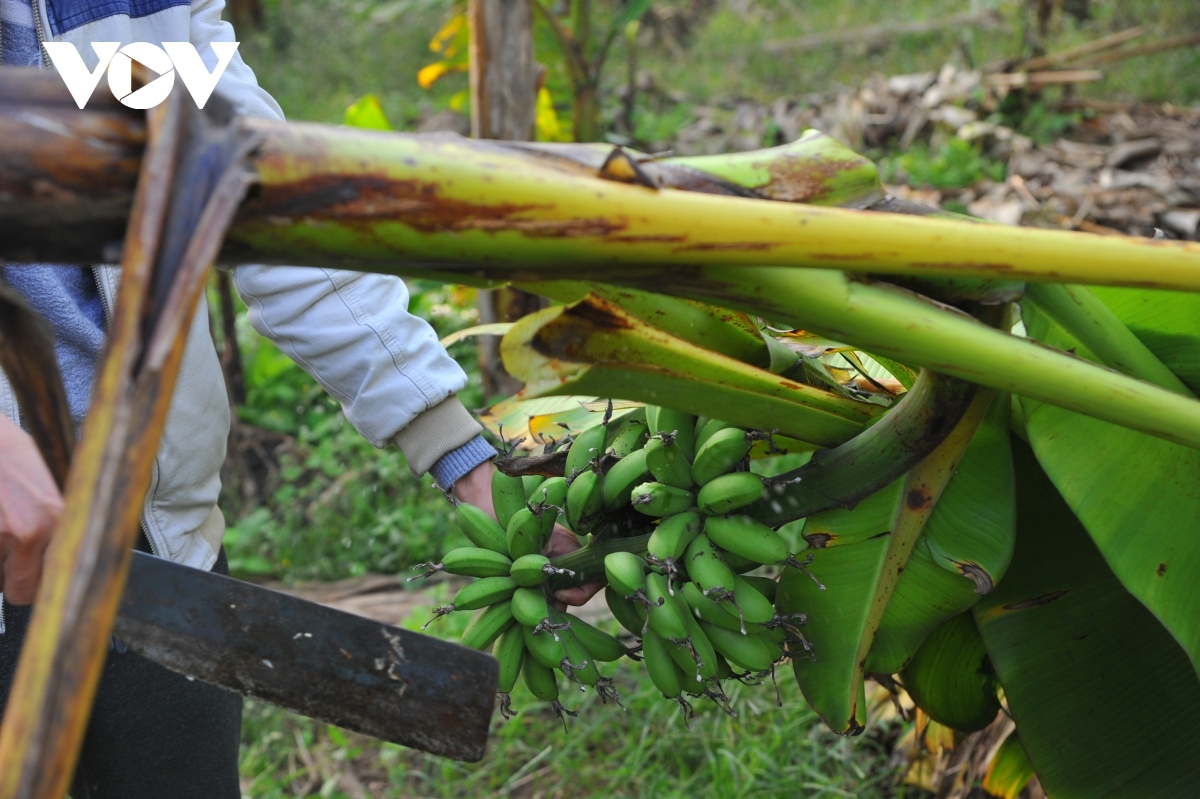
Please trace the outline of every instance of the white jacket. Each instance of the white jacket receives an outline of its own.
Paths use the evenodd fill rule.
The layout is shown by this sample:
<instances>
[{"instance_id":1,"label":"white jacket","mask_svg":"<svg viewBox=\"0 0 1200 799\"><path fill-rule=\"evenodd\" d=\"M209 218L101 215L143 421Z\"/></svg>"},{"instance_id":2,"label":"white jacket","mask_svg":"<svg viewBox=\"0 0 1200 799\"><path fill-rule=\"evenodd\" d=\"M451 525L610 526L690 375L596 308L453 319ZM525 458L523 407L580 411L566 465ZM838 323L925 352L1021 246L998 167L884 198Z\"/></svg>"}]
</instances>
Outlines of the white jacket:
<instances>
[{"instance_id":1,"label":"white jacket","mask_svg":"<svg viewBox=\"0 0 1200 799\"><path fill-rule=\"evenodd\" d=\"M454 396L466 383L466 375L440 345L430 325L407 312L409 296L403 281L393 277L319 268L243 266L234 270L234 284L249 308L251 322L260 333L270 338L340 401L349 420L375 446L398 443L415 474L424 474L441 456L473 439L482 429ZM145 531L157 555L204 570L215 562L225 523L216 506L229 426L229 413L223 378L210 334L206 307L201 302L191 330L143 511ZM191 41L211 71L215 64L211 41L235 41L233 27L221 20L223 0L34 0L35 18L42 40L72 42L91 70L96 64L92 41L146 42ZM236 54L216 87L244 115L283 119L279 105L259 86L252 71ZM107 312L112 310L120 271L113 266L96 269ZM0 411L13 420L19 416L11 387L0 372Z\"/></svg>"}]
</instances>

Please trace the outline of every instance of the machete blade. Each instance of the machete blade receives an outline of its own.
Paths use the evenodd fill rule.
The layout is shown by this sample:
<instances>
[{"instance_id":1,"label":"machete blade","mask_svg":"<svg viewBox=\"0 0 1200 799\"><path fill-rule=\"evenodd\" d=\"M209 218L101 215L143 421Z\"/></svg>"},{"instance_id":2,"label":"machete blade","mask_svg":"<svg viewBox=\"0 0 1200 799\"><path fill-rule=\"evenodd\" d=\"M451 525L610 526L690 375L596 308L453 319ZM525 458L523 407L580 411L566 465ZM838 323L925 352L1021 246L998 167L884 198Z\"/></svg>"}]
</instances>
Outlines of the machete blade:
<instances>
[{"instance_id":1,"label":"machete blade","mask_svg":"<svg viewBox=\"0 0 1200 799\"><path fill-rule=\"evenodd\" d=\"M175 671L332 724L437 755L473 762L483 758L498 681L498 663L488 654L378 622L235 579L176 564L135 551L113 635L132 650Z\"/></svg>"}]
</instances>

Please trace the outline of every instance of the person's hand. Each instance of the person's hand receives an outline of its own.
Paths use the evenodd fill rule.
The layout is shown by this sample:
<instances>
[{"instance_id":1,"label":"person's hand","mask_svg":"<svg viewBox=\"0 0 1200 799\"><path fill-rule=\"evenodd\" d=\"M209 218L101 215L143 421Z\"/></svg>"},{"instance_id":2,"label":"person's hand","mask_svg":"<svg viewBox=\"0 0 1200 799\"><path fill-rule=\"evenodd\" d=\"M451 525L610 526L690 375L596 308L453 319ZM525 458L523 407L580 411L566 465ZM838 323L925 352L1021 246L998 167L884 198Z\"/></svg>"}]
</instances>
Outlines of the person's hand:
<instances>
[{"instance_id":1,"label":"person's hand","mask_svg":"<svg viewBox=\"0 0 1200 799\"><path fill-rule=\"evenodd\" d=\"M460 501L476 506L495 518L495 512L491 494L491 482L495 467L491 460L480 464L457 481L454 485L454 495ZM560 525L555 526L542 552L549 558L567 554L582 547L576 535ZM555 594L556 598L567 605L583 605L604 586L603 581L582 586L559 590Z\"/></svg>"},{"instance_id":2,"label":"person's hand","mask_svg":"<svg viewBox=\"0 0 1200 799\"><path fill-rule=\"evenodd\" d=\"M490 460L479 464L469 472L458 479L453 486L453 494L458 501L470 504L483 510L494 519L496 516L491 491L492 476L495 470L494 464Z\"/></svg>"},{"instance_id":3,"label":"person's hand","mask_svg":"<svg viewBox=\"0 0 1200 799\"><path fill-rule=\"evenodd\" d=\"M28 605L32 603L41 577L43 554L63 509L62 497L33 440L7 417L0 416L0 589L6 602L15 605Z\"/></svg>"},{"instance_id":4,"label":"person's hand","mask_svg":"<svg viewBox=\"0 0 1200 799\"><path fill-rule=\"evenodd\" d=\"M543 549L543 554L552 558L567 554L581 548L581 544L575 534L560 525L556 524L546 545ZM555 592L555 598L566 605L579 606L584 605L598 592L604 587L605 582L599 581L583 585L559 590Z\"/></svg>"}]
</instances>

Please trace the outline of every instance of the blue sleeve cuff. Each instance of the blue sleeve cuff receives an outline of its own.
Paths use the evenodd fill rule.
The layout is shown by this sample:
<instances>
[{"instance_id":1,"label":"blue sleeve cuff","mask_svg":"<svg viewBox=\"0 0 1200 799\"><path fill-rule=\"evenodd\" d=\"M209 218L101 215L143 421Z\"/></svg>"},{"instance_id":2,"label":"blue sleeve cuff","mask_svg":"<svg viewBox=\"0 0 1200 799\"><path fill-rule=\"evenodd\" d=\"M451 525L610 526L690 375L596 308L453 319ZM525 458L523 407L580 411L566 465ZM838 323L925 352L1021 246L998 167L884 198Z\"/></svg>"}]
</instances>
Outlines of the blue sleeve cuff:
<instances>
[{"instance_id":1,"label":"blue sleeve cuff","mask_svg":"<svg viewBox=\"0 0 1200 799\"><path fill-rule=\"evenodd\" d=\"M481 436L477 436L465 444L448 452L435 462L428 472L440 488L449 489L461 478L481 463L493 459L499 453Z\"/></svg>"}]
</instances>

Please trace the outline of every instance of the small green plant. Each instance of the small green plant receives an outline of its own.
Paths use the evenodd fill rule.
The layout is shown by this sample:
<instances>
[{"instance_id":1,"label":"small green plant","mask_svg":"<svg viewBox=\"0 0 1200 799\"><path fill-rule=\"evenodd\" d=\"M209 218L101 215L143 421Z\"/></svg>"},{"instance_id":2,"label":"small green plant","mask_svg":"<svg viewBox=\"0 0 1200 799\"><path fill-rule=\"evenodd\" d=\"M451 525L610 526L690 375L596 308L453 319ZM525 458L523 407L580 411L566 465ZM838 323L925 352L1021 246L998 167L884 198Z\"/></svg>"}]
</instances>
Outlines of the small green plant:
<instances>
[{"instance_id":1,"label":"small green plant","mask_svg":"<svg viewBox=\"0 0 1200 799\"><path fill-rule=\"evenodd\" d=\"M978 145L953 137L935 151L922 143L915 144L907 152L881 159L879 165L881 177L886 183L906 183L915 187L942 189L967 188L985 178L999 182L1005 179L1005 165L984 155Z\"/></svg>"}]
</instances>

